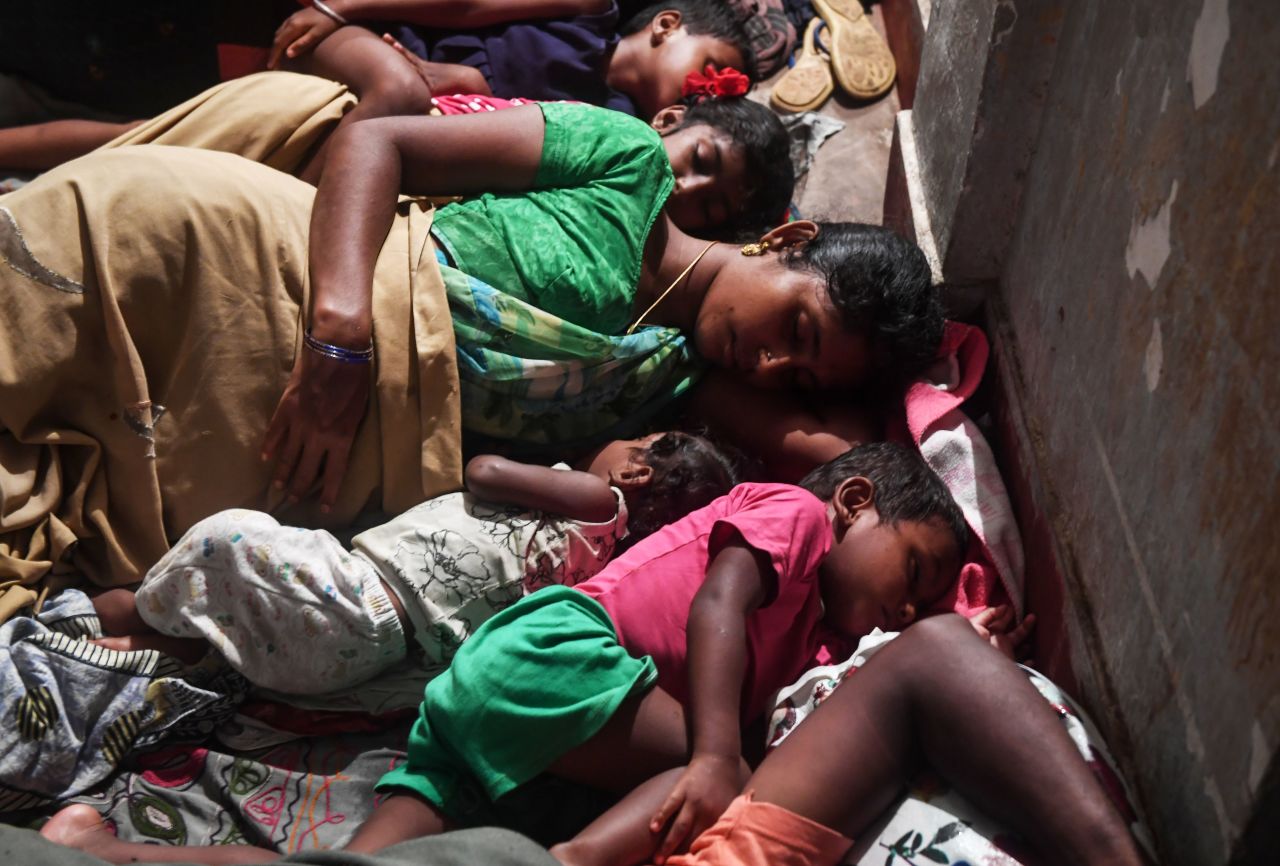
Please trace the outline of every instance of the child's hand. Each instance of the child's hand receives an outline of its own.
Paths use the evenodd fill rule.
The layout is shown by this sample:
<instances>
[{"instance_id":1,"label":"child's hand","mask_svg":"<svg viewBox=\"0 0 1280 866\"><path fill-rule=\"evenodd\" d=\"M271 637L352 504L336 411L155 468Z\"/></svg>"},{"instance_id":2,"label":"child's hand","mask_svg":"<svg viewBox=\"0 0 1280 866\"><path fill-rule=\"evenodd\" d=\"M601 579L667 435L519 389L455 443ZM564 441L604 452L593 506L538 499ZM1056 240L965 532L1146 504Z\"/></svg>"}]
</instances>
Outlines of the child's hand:
<instances>
[{"instance_id":1,"label":"child's hand","mask_svg":"<svg viewBox=\"0 0 1280 866\"><path fill-rule=\"evenodd\" d=\"M423 81L431 93L437 93L438 84L430 73L430 67L426 61L404 47L404 45L390 33L383 33L382 38L383 42L393 48L411 67L414 71Z\"/></svg>"},{"instance_id":2,"label":"child's hand","mask_svg":"<svg viewBox=\"0 0 1280 866\"><path fill-rule=\"evenodd\" d=\"M667 830L659 842L654 858L654 863L663 864L667 857L685 848L720 817L731 802L741 791L740 757L699 755L695 754L666 801L650 821L649 830L655 835Z\"/></svg>"},{"instance_id":3,"label":"child's hand","mask_svg":"<svg viewBox=\"0 0 1280 866\"><path fill-rule=\"evenodd\" d=\"M285 20L275 33L268 62L268 69L277 69L282 56L293 59L311 50L341 26L338 22L326 15L312 8L308 7L293 14Z\"/></svg>"},{"instance_id":4,"label":"child's hand","mask_svg":"<svg viewBox=\"0 0 1280 866\"><path fill-rule=\"evenodd\" d=\"M1009 628L1014 624L1014 613L1010 604L986 608L971 617L969 621L981 637L1009 658L1014 659L1016 649L1026 640L1033 628L1036 620L1034 614L1028 614L1021 623L1010 632Z\"/></svg>"},{"instance_id":5,"label":"child's hand","mask_svg":"<svg viewBox=\"0 0 1280 866\"><path fill-rule=\"evenodd\" d=\"M403 44L390 33L383 33L381 39L387 44L397 51L402 57L411 62L417 62L421 60L418 57L403 46Z\"/></svg>"}]
</instances>

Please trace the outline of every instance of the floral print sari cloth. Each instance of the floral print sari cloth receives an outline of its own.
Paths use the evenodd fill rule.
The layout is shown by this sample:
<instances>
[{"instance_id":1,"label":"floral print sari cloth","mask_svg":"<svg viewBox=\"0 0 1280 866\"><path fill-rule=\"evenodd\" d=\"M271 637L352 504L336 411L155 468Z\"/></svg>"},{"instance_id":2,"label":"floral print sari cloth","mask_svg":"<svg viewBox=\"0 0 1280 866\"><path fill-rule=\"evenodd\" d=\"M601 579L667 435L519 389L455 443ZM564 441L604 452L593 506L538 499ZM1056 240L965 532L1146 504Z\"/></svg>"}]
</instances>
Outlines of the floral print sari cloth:
<instances>
[{"instance_id":1,"label":"floral print sari cloth","mask_svg":"<svg viewBox=\"0 0 1280 866\"><path fill-rule=\"evenodd\" d=\"M467 432L532 448L551 445L562 451L632 434L697 381L704 367L679 329L647 327L625 336L606 335L554 316L449 266L442 251L437 251L454 327L462 401L462 425Z\"/></svg>"}]
</instances>

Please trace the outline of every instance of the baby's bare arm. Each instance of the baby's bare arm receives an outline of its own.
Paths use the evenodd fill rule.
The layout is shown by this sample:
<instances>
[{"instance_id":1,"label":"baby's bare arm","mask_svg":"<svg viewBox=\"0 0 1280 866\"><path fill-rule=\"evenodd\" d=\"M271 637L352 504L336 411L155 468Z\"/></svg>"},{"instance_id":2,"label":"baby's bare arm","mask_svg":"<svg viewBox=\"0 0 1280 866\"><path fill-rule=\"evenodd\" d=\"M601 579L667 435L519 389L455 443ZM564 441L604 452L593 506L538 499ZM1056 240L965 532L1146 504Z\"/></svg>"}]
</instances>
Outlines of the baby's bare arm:
<instances>
[{"instance_id":1,"label":"baby's bare arm","mask_svg":"<svg viewBox=\"0 0 1280 866\"><path fill-rule=\"evenodd\" d=\"M470 460L466 468L465 482L469 491L482 499L539 510L585 522L597 523L609 520L619 511L616 495L606 481L589 473L573 470L559 470L544 466L525 464L495 455L480 455Z\"/></svg>"}]
</instances>

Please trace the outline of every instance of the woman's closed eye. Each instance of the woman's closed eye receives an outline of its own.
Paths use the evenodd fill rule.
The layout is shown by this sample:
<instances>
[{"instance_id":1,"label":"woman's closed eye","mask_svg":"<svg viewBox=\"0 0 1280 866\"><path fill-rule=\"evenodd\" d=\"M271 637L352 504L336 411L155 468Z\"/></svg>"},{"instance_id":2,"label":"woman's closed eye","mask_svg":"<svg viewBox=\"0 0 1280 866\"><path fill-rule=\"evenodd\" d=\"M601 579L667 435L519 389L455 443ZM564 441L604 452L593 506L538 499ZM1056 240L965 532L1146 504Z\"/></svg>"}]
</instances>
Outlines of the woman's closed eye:
<instances>
[{"instance_id":1,"label":"woman's closed eye","mask_svg":"<svg viewBox=\"0 0 1280 866\"><path fill-rule=\"evenodd\" d=\"M820 332L811 315L802 309L795 315L793 339L796 352L815 361L819 359L821 351Z\"/></svg>"},{"instance_id":2,"label":"woman's closed eye","mask_svg":"<svg viewBox=\"0 0 1280 866\"><path fill-rule=\"evenodd\" d=\"M695 145L693 152L692 167L696 172L703 175L707 174L708 164L708 160L704 152L705 146L701 141Z\"/></svg>"}]
</instances>

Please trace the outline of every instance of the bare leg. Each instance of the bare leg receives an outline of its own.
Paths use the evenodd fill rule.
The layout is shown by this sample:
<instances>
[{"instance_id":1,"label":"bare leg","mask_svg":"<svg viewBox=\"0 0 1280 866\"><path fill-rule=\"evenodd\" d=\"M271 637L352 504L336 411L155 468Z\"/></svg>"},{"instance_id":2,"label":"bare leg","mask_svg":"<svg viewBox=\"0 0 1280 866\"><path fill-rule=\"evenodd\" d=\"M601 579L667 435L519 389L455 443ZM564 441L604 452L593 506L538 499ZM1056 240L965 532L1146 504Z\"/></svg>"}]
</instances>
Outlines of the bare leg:
<instances>
[{"instance_id":1,"label":"bare leg","mask_svg":"<svg viewBox=\"0 0 1280 866\"><path fill-rule=\"evenodd\" d=\"M358 26L346 26L340 28L321 42L311 53L282 65L291 70L320 76L346 84L359 98L359 104L342 119L338 128L362 119L399 115L420 115L429 111L432 92L422 77L396 50L370 31ZM319 183L327 148L327 140L315 153L298 176L311 183Z\"/></svg>"},{"instance_id":2,"label":"bare leg","mask_svg":"<svg viewBox=\"0 0 1280 866\"><path fill-rule=\"evenodd\" d=\"M20 170L43 171L89 153L144 121L117 123L88 120L68 119L4 129L0 129L0 167Z\"/></svg>"},{"instance_id":3,"label":"bare leg","mask_svg":"<svg viewBox=\"0 0 1280 866\"><path fill-rule=\"evenodd\" d=\"M567 843L555 847L553 855L566 864L602 864L624 866L648 862L660 838L649 830L649 823L679 779L689 756L688 736L683 707L665 691L655 687L641 697L627 701L597 735L553 764L549 772L570 780L615 793L631 792L624 800ZM743 783L751 771L744 760L740 769ZM666 771L653 777L654 770Z\"/></svg>"},{"instance_id":4,"label":"bare leg","mask_svg":"<svg viewBox=\"0 0 1280 866\"><path fill-rule=\"evenodd\" d=\"M646 862L656 849L658 837L649 831L649 824L653 816L661 807L683 773L683 766L656 775L638 787L619 803L578 833L572 840L552 847L549 853L566 866L593 866L597 864L613 866L626 866Z\"/></svg>"},{"instance_id":5,"label":"bare leg","mask_svg":"<svg viewBox=\"0 0 1280 866\"><path fill-rule=\"evenodd\" d=\"M628 699L598 733L586 742L562 756L548 769L551 773L571 781L619 794L625 794L645 782L657 772L683 766L689 759L688 735L682 706L665 691L655 687L643 695Z\"/></svg>"},{"instance_id":6,"label":"bare leg","mask_svg":"<svg viewBox=\"0 0 1280 866\"><path fill-rule=\"evenodd\" d=\"M182 638L152 633L148 634L107 637L90 642L108 649L125 652L145 650L155 650L173 657L187 664L195 664L210 650L209 642L199 638Z\"/></svg>"},{"instance_id":7,"label":"bare leg","mask_svg":"<svg viewBox=\"0 0 1280 866\"><path fill-rule=\"evenodd\" d=\"M975 803L1022 834L1049 862L1139 865L1142 861L1131 835L1051 710L1019 670L985 642L959 616L934 617L911 627L849 680L765 760L746 785L757 801L774 803L855 838L896 798L921 761L927 761ZM551 850L564 864L631 863L617 854L643 848L647 822L679 775L675 770L652 778L572 840Z\"/></svg>"},{"instance_id":8,"label":"bare leg","mask_svg":"<svg viewBox=\"0 0 1280 866\"><path fill-rule=\"evenodd\" d=\"M394 844L423 836L436 835L454 828L448 819L430 803L411 795L391 795L376 807L370 818L361 825L350 842L345 846L346 850L363 853L375 852Z\"/></svg>"},{"instance_id":9,"label":"bare leg","mask_svg":"<svg viewBox=\"0 0 1280 866\"><path fill-rule=\"evenodd\" d=\"M241 845L219 845L207 847L158 845L120 841L92 807L85 805L72 805L61 810L40 829L41 835L53 842L84 851L109 862L118 864L139 862L164 863L184 862L220 866L227 864L256 864L278 859L280 855L270 850Z\"/></svg>"},{"instance_id":10,"label":"bare leg","mask_svg":"<svg viewBox=\"0 0 1280 866\"><path fill-rule=\"evenodd\" d=\"M99 619L104 633L108 635L140 635L156 632L141 617L137 611L135 590L123 588L113 588L94 593L91 600Z\"/></svg>"},{"instance_id":11,"label":"bare leg","mask_svg":"<svg viewBox=\"0 0 1280 866\"><path fill-rule=\"evenodd\" d=\"M1136 864L1143 862L1125 825L1046 702L1013 664L992 648L959 616L949 615L925 620L908 629L845 683L762 764L748 784L758 801L771 802L856 838L898 794L920 761L927 761L965 796L1022 835L1049 863Z\"/></svg>"}]
</instances>

